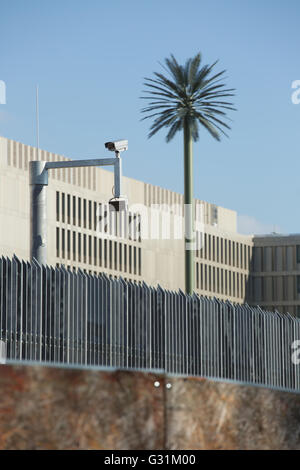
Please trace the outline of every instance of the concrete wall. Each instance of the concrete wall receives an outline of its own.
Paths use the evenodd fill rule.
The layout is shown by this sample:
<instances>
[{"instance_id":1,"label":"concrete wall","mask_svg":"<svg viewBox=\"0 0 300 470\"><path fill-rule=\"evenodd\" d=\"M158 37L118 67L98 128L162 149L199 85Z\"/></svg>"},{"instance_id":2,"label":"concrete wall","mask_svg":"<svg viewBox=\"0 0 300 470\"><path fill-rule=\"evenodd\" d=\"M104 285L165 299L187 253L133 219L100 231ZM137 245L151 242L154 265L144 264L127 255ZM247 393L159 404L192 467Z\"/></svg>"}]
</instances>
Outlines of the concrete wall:
<instances>
[{"instance_id":1,"label":"concrete wall","mask_svg":"<svg viewBox=\"0 0 300 470\"><path fill-rule=\"evenodd\" d=\"M162 377L149 374L116 371L112 372L82 371L22 366L0 366L0 449L165 449L300 449L300 395L194 379L170 379L173 388L164 392L163 386L156 388L152 385L156 379L162 382Z\"/></svg>"}]
</instances>

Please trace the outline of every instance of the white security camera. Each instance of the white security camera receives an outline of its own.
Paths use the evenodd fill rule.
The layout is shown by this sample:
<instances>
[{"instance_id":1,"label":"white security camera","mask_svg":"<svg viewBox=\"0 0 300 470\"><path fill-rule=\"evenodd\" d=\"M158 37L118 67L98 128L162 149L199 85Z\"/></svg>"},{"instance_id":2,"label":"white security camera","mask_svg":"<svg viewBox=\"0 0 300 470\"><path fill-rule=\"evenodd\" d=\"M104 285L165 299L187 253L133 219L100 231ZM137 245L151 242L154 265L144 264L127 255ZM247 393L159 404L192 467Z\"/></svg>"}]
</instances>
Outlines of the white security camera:
<instances>
[{"instance_id":1,"label":"white security camera","mask_svg":"<svg viewBox=\"0 0 300 470\"><path fill-rule=\"evenodd\" d=\"M118 140L120 141L106 142L104 147L111 151L118 152L126 151L128 148L128 140Z\"/></svg>"}]
</instances>

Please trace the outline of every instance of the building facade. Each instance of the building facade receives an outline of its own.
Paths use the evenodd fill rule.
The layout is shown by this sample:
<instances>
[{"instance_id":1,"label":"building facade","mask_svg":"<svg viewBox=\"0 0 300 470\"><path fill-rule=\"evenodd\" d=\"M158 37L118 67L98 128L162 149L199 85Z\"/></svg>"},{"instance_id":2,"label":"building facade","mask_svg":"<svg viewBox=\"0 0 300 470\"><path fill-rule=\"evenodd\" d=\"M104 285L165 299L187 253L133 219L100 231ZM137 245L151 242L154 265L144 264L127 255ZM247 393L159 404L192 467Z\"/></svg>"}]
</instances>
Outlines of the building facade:
<instances>
[{"instance_id":1,"label":"building facade","mask_svg":"<svg viewBox=\"0 0 300 470\"><path fill-rule=\"evenodd\" d=\"M253 249L253 260L251 270L250 284L248 289L250 301L259 304L262 308L272 310L276 309L283 313L291 313L300 316L300 235L290 235L286 236L274 234L266 236L257 236L253 237L254 248Z\"/></svg>"},{"instance_id":2,"label":"building facade","mask_svg":"<svg viewBox=\"0 0 300 470\"><path fill-rule=\"evenodd\" d=\"M109 211L108 202L112 195L113 173L101 168L87 167L55 170L49 171L47 224L48 228L47 243L48 248L47 261L49 265L64 265L72 270L81 269L89 273L105 272L111 276L118 276L138 282L144 281L150 285L159 285L170 290L184 289L184 243L182 235L183 223L183 195L172 191L123 176L123 192L128 197L129 212L116 214ZM195 199L195 214L197 237L195 264L195 291L200 294L241 303L245 301L296 315L300 310L300 236L248 236L237 233L237 212ZM70 160L65 157L4 138L0 137L0 254L11 257L15 255L24 260L29 260L30 202L29 179L28 169L30 160L57 161Z\"/></svg>"}]
</instances>

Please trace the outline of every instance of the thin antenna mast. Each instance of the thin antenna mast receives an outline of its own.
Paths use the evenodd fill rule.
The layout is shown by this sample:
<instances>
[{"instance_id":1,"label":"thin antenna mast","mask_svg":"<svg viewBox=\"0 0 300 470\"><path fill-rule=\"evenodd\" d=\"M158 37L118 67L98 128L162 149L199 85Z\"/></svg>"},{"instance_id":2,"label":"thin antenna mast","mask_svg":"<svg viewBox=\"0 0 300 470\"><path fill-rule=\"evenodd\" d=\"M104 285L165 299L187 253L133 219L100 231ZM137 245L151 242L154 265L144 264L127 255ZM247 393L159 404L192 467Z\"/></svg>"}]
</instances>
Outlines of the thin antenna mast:
<instances>
[{"instance_id":1,"label":"thin antenna mast","mask_svg":"<svg viewBox=\"0 0 300 470\"><path fill-rule=\"evenodd\" d=\"M38 85L36 85L36 135L37 151L39 157L39 94Z\"/></svg>"}]
</instances>

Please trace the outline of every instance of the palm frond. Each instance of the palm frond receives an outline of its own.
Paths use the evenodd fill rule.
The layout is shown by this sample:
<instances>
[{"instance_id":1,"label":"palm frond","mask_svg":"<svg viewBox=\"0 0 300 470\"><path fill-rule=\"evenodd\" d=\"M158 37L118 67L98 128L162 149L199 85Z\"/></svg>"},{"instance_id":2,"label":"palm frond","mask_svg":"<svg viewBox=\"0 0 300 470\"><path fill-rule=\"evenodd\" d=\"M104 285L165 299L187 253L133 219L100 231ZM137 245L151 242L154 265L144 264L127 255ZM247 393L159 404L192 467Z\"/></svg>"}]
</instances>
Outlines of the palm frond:
<instances>
[{"instance_id":1,"label":"palm frond","mask_svg":"<svg viewBox=\"0 0 300 470\"><path fill-rule=\"evenodd\" d=\"M156 134L161 128L165 127L169 127L176 119L176 117L174 116L169 119L162 120L162 121L159 125L158 123L154 124L150 127L150 132L148 135L149 138Z\"/></svg>"},{"instance_id":2,"label":"palm frond","mask_svg":"<svg viewBox=\"0 0 300 470\"><path fill-rule=\"evenodd\" d=\"M177 132L177 131L181 130L182 126L182 121L180 120L176 120L172 125L166 137L166 141L168 142L173 139L173 138Z\"/></svg>"},{"instance_id":3,"label":"palm frond","mask_svg":"<svg viewBox=\"0 0 300 470\"><path fill-rule=\"evenodd\" d=\"M201 54L197 53L193 58L189 58L184 65L180 65L172 54L165 61L165 65L160 64L167 75L154 71L154 78L145 78L144 84L145 88L144 93L141 99L148 100L148 105L140 109L144 115L141 120L153 119L148 137L151 137L163 128L168 128L166 139L169 143L177 132L182 130L185 124L189 126L193 140L199 140L199 124L207 130L215 139L220 140L221 134L227 136L225 129L231 129L224 120L229 120L226 112L236 110L232 101L227 99L233 97L235 90L231 88L227 88L223 82L226 69L214 74L213 71L218 61L211 64L201 66Z\"/></svg>"},{"instance_id":4,"label":"palm frond","mask_svg":"<svg viewBox=\"0 0 300 470\"><path fill-rule=\"evenodd\" d=\"M197 72L199 68L201 61L201 54L199 53L192 59L189 66L188 75L188 82L190 85L192 87L194 83L197 76Z\"/></svg>"},{"instance_id":5,"label":"palm frond","mask_svg":"<svg viewBox=\"0 0 300 470\"><path fill-rule=\"evenodd\" d=\"M166 58L165 61L167 66L166 70L168 70L171 74L178 85L183 86L184 86L184 72L182 66L179 65L173 55L171 55L171 59Z\"/></svg>"}]
</instances>

